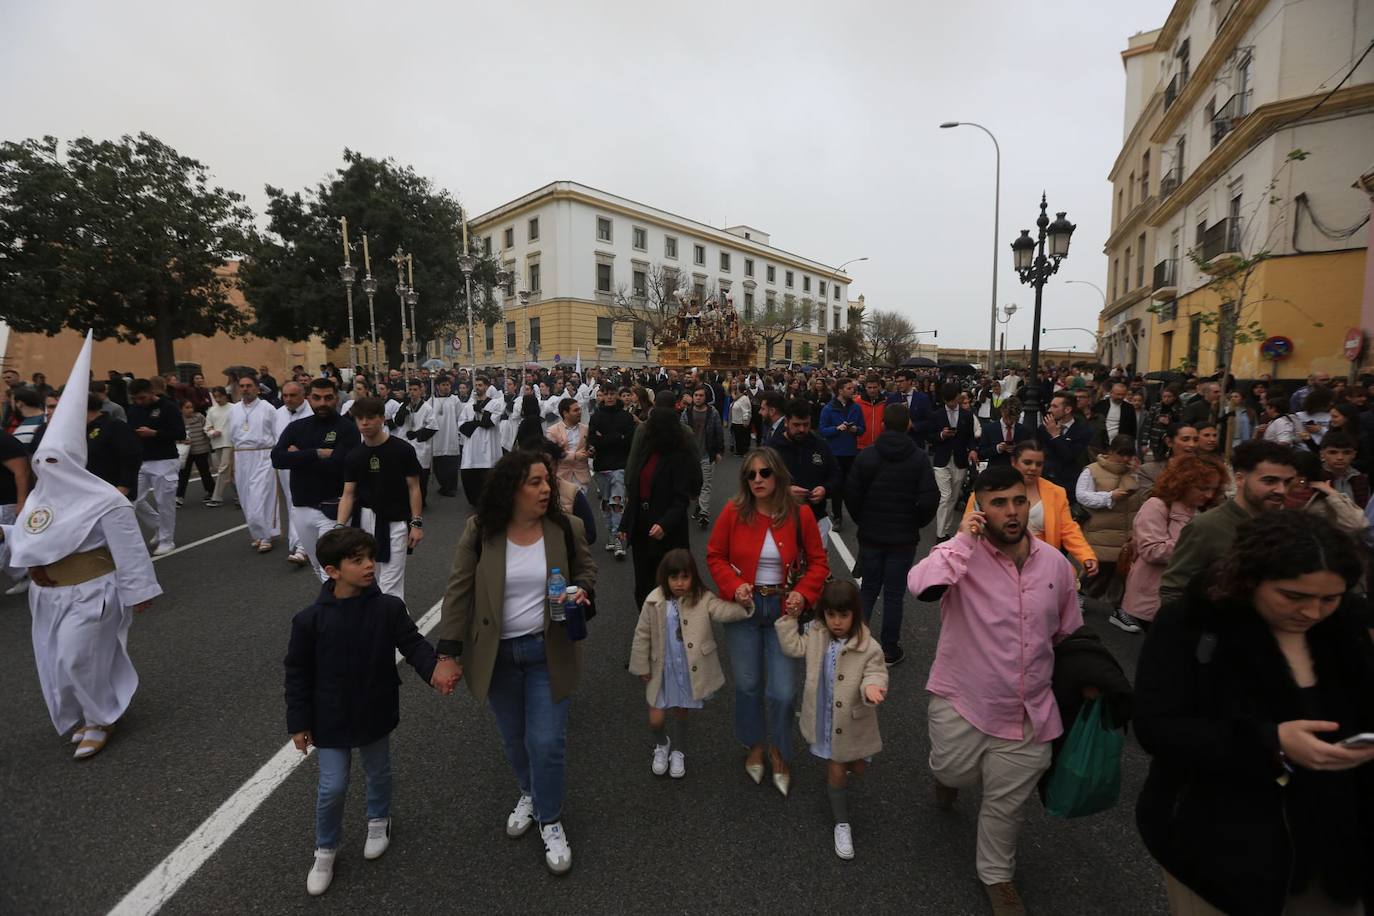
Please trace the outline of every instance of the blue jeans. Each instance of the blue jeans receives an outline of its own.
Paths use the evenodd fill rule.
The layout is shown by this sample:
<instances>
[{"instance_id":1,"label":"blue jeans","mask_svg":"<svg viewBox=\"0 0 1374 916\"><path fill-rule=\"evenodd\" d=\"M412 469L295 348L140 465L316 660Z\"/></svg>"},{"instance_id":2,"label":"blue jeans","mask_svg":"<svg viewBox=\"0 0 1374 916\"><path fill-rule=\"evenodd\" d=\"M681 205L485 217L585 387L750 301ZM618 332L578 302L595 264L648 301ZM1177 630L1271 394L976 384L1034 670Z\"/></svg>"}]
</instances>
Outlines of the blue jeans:
<instances>
[{"instance_id":1,"label":"blue jeans","mask_svg":"<svg viewBox=\"0 0 1374 916\"><path fill-rule=\"evenodd\" d=\"M598 487L608 531L608 543L618 540L625 502L626 489L623 469L596 472L595 477Z\"/></svg>"},{"instance_id":2,"label":"blue jeans","mask_svg":"<svg viewBox=\"0 0 1374 916\"><path fill-rule=\"evenodd\" d=\"M735 690L734 725L736 738L747 747L764 744L771 732L771 743L777 747L784 761L791 761L794 711L798 687L799 660L784 656L773 625L780 615L781 597L754 597L755 611L749 619L724 625L725 638L730 657Z\"/></svg>"},{"instance_id":3,"label":"blue jeans","mask_svg":"<svg viewBox=\"0 0 1374 916\"><path fill-rule=\"evenodd\" d=\"M350 775L352 748L316 748L319 770L316 818L316 848L337 849L339 845L343 815ZM368 819L389 817L392 789L392 777L388 735L358 749L366 780L366 810Z\"/></svg>"},{"instance_id":4,"label":"blue jeans","mask_svg":"<svg viewBox=\"0 0 1374 916\"><path fill-rule=\"evenodd\" d=\"M521 793L532 796L536 819L542 824L557 822L561 816L565 788L566 736L570 697L558 703L553 702L543 633L501 640L489 688L488 699L503 740L506 757L514 773Z\"/></svg>"},{"instance_id":5,"label":"blue jeans","mask_svg":"<svg viewBox=\"0 0 1374 916\"><path fill-rule=\"evenodd\" d=\"M914 562L915 547L888 548L863 544L861 548L861 568L862 572L861 599L866 623L870 620L881 590L883 597L882 620L880 642L884 650L891 651L899 646L904 602L907 591L907 575Z\"/></svg>"}]
</instances>

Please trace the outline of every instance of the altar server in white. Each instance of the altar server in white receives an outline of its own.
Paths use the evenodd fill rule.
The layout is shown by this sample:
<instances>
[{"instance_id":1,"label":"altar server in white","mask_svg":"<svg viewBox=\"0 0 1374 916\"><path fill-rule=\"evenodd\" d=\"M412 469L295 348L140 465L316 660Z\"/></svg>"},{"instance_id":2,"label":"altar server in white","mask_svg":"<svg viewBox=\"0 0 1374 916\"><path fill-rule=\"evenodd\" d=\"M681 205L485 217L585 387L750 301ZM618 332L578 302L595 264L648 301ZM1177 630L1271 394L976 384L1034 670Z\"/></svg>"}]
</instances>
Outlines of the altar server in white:
<instances>
[{"instance_id":1,"label":"altar server in white","mask_svg":"<svg viewBox=\"0 0 1374 916\"><path fill-rule=\"evenodd\" d=\"M273 539L280 535L280 504L278 500L278 481L271 463L271 449L276 445L276 408L259 397L259 385L253 377L244 377L238 381L240 401L232 406L228 418L228 430L234 453L234 481L249 530L252 547L262 554L272 550Z\"/></svg>"}]
</instances>

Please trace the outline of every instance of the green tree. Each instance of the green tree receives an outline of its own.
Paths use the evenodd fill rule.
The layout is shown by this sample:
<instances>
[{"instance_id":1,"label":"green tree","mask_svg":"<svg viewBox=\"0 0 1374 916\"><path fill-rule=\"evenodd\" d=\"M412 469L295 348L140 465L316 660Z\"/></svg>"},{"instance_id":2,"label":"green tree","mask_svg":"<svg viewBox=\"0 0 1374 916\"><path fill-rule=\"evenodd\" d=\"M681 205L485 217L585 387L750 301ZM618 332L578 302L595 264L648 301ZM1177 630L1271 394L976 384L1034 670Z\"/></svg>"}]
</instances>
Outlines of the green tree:
<instances>
[{"instance_id":1,"label":"green tree","mask_svg":"<svg viewBox=\"0 0 1374 916\"><path fill-rule=\"evenodd\" d=\"M289 192L268 185L268 231L257 237L239 273L244 292L256 315L253 331L263 336L301 339L316 333L332 348L348 341L346 299L338 271L343 259L340 217L348 218L353 261L360 281L364 278L362 233L368 233L373 277L379 281L374 303L377 334L392 366L400 362L401 330L394 255L398 246L413 257L417 334L423 341L467 327L464 279L460 268L462 211L455 197L409 167L344 149L344 165L312 190ZM489 257L480 257L473 279L474 342L482 339L481 324L498 324L503 312L493 292L499 263ZM359 281L353 293L359 343L369 338L367 303ZM472 252L479 256L478 239L472 238Z\"/></svg>"},{"instance_id":2,"label":"green tree","mask_svg":"<svg viewBox=\"0 0 1374 916\"><path fill-rule=\"evenodd\" d=\"M224 264L245 250L253 216L240 195L212 185L206 167L146 133L105 141L80 138L63 145L52 136L0 144L0 317L17 330L55 334L66 328L132 343L152 339L160 373L175 369L173 342L188 335L242 334L248 317L230 302L232 279Z\"/></svg>"},{"instance_id":3,"label":"green tree","mask_svg":"<svg viewBox=\"0 0 1374 916\"><path fill-rule=\"evenodd\" d=\"M840 365L849 365L858 362L861 358L865 349L863 334L863 308L858 306L849 306L847 314L847 324L843 330L832 330L827 337L826 352L827 360Z\"/></svg>"}]
</instances>

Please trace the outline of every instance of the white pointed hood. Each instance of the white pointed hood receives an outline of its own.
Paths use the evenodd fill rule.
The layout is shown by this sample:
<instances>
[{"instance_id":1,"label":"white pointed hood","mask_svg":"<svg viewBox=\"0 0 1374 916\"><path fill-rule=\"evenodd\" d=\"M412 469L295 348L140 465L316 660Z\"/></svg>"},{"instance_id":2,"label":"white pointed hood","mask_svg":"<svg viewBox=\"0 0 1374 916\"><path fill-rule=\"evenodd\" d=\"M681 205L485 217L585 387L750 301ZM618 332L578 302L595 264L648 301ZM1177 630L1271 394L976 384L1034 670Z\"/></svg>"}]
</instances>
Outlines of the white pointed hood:
<instances>
[{"instance_id":1,"label":"white pointed hood","mask_svg":"<svg viewBox=\"0 0 1374 916\"><path fill-rule=\"evenodd\" d=\"M90 532L106 513L116 508L129 506L129 501L110 484L86 470L87 453L86 422L87 394L89 388L92 339L90 332L72 369L62 396L32 460L36 483L9 535L10 565L16 567L40 566L55 562L77 551Z\"/></svg>"}]
</instances>

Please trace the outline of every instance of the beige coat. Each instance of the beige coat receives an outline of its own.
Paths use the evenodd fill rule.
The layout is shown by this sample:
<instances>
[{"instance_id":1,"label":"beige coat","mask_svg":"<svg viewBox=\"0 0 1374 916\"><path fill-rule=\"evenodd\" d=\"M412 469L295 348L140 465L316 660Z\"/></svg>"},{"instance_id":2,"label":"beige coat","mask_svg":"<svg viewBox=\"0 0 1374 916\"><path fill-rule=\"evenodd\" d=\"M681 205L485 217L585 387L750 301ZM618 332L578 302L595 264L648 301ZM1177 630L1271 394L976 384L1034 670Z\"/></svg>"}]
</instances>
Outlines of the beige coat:
<instances>
[{"instance_id":1,"label":"beige coat","mask_svg":"<svg viewBox=\"0 0 1374 916\"><path fill-rule=\"evenodd\" d=\"M476 551L476 517L470 517L458 544L436 632L440 653L461 655L464 681L479 702L486 699L500 643L503 612L507 540L504 533L484 539L479 560ZM543 518L543 538L547 568L561 568L568 582L594 591L597 571L587 544L581 519L567 517L573 528L574 558L568 560L564 534L557 522ZM546 598L544 613L544 633L552 696L557 703L574 693L580 673L581 644L568 640L564 626L553 624Z\"/></svg>"},{"instance_id":2,"label":"beige coat","mask_svg":"<svg viewBox=\"0 0 1374 916\"><path fill-rule=\"evenodd\" d=\"M882 747L875 707L862 697L863 689L871 685L888 687L888 674L881 647L865 626L859 636L849 640L837 659L835 681L832 685L834 711L831 741L832 759L839 762L851 762L876 754ZM832 638L822 621L816 620L804 634L800 633L796 619L784 614L774 625L784 655L806 659L806 674L800 721L801 733L808 743L815 743L816 707L819 680L824 669L825 655Z\"/></svg>"},{"instance_id":3,"label":"beige coat","mask_svg":"<svg viewBox=\"0 0 1374 916\"><path fill-rule=\"evenodd\" d=\"M725 623L746 619L753 612L736 603L725 601L703 589L702 598L694 604L680 604L679 613L690 673L693 699L702 700L725 685L719 658L711 621ZM633 638L629 666L629 673L638 676L649 675L646 692L647 701L651 706L657 701L662 682L665 650L669 636L666 629L668 603L660 588L655 588L645 600Z\"/></svg>"}]
</instances>

